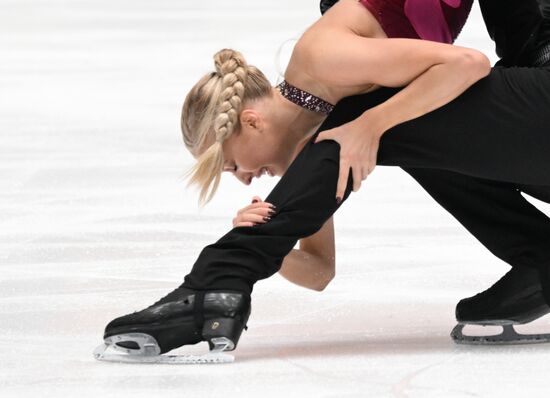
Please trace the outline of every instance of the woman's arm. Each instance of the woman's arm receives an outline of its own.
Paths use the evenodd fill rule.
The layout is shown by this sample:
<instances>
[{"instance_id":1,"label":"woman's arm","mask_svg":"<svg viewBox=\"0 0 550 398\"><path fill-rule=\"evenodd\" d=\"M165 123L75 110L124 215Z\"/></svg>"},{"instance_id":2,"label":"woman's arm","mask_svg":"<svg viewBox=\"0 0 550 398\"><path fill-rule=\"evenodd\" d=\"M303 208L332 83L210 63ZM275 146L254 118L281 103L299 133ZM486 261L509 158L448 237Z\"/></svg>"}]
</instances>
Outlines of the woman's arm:
<instances>
[{"instance_id":1,"label":"woman's arm","mask_svg":"<svg viewBox=\"0 0 550 398\"><path fill-rule=\"evenodd\" d=\"M321 292L335 276L335 247L333 217L330 217L318 232L306 238L299 240L300 243L299 250L294 249L284 258L283 263L279 272L284 278L298 285Z\"/></svg>"},{"instance_id":2,"label":"woman's arm","mask_svg":"<svg viewBox=\"0 0 550 398\"><path fill-rule=\"evenodd\" d=\"M474 83L490 72L490 62L484 54L473 49L423 40L407 39L367 38L343 29L329 29L324 24L307 31L297 45L297 50L303 53L299 58L308 60L304 67L312 78L338 91L343 97L359 93L371 84L389 87L406 87L387 101L367 111L356 120L381 135L387 130L396 125L423 115L452 101Z\"/></svg>"}]
</instances>

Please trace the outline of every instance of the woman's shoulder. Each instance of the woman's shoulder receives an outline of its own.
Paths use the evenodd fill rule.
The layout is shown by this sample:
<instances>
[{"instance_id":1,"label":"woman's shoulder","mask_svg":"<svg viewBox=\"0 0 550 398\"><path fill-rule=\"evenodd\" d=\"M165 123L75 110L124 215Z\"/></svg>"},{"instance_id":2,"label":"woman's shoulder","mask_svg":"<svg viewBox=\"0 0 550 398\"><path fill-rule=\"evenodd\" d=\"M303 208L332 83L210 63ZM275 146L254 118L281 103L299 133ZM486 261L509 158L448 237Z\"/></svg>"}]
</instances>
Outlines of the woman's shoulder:
<instances>
[{"instance_id":1,"label":"woman's shoulder","mask_svg":"<svg viewBox=\"0 0 550 398\"><path fill-rule=\"evenodd\" d=\"M353 37L388 38L377 20L356 0L340 0L326 13L314 23L306 29L297 42L294 48L291 61L300 63L302 67L314 67L315 63L332 56L333 50L337 50L341 46L343 42L351 40Z\"/></svg>"},{"instance_id":2,"label":"woman's shoulder","mask_svg":"<svg viewBox=\"0 0 550 398\"><path fill-rule=\"evenodd\" d=\"M384 31L376 18L372 15L370 11L357 0L340 0L313 25L320 30L342 31L365 37L387 37Z\"/></svg>"}]
</instances>

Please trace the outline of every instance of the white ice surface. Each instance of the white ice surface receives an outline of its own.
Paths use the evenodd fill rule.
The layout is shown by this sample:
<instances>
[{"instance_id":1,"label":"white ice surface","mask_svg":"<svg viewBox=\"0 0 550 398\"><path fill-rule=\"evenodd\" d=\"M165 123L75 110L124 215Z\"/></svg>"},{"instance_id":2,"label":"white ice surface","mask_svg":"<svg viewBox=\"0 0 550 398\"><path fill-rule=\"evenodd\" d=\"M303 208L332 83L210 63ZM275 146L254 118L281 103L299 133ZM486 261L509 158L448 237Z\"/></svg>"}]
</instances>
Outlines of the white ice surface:
<instances>
[{"instance_id":1,"label":"white ice surface","mask_svg":"<svg viewBox=\"0 0 550 398\"><path fill-rule=\"evenodd\" d=\"M5 397L295 397L457 397L548 396L549 345L502 348L454 346L449 337L456 302L491 285L509 267L494 257L399 168L378 167L335 216L337 243L337 276L323 293L296 287L277 275L254 286L252 315L230 365L164 366L96 363L90 352L100 343L105 324L113 318L147 306L180 284L201 250L231 229L231 218L257 194L265 198L277 180L265 177L246 187L227 174L214 201L199 213L196 190L185 191L182 174L192 163L179 133L180 106L189 87L212 66L212 54L223 46L243 51L249 62L263 68L274 84L277 79L274 56L281 42L299 35L319 14L317 0L237 1L0 0L0 396ZM477 6L458 43L482 49L495 61ZM207 348L204 342L187 350L195 354ZM548 214L548 205L530 199ZM292 44L282 50L282 65Z\"/></svg>"}]
</instances>

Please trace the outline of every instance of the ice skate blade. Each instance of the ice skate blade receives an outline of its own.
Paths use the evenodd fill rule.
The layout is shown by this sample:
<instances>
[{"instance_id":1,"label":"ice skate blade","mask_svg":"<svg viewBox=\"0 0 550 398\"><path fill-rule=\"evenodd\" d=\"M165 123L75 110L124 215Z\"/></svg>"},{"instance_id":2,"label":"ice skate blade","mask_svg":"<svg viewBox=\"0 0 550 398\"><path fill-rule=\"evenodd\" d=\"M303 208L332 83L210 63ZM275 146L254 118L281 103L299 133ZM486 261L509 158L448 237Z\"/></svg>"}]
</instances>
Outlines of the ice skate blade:
<instances>
[{"instance_id":1,"label":"ice skate blade","mask_svg":"<svg viewBox=\"0 0 550 398\"><path fill-rule=\"evenodd\" d=\"M501 334L485 336L472 336L463 334L463 328L467 325L459 322L453 329L451 333L451 337L455 343L469 345L502 345L525 344L547 343L550 342L550 334L521 334L516 332L512 324L501 324L503 330Z\"/></svg>"},{"instance_id":2,"label":"ice skate blade","mask_svg":"<svg viewBox=\"0 0 550 398\"><path fill-rule=\"evenodd\" d=\"M96 348L93 353L95 359L102 361L124 363L171 364L195 364L218 363L230 363L234 361L234 356L222 353L222 351L233 349L233 342L224 337L212 338L211 341L214 345L214 349L203 355L172 355L160 354L160 348L155 340L152 336L141 333L128 333L109 337L104 340L104 343ZM116 353L116 351L124 353Z\"/></svg>"},{"instance_id":3,"label":"ice skate blade","mask_svg":"<svg viewBox=\"0 0 550 398\"><path fill-rule=\"evenodd\" d=\"M234 362L234 357L231 355L213 351L203 355L144 355L122 354L116 354L104 352L110 347L104 344L94 349L94 357L100 361L120 363L143 364L198 364L221 363L230 363Z\"/></svg>"}]
</instances>

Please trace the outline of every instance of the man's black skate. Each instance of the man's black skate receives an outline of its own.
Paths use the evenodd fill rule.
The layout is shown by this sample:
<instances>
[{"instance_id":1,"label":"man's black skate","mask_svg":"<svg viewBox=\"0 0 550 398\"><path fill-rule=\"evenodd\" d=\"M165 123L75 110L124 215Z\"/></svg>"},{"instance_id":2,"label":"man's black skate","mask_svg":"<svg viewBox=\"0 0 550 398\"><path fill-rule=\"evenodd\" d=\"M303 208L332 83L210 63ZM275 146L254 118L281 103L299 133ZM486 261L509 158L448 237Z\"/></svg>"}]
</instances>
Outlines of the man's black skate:
<instances>
[{"instance_id":1,"label":"man's black skate","mask_svg":"<svg viewBox=\"0 0 550 398\"><path fill-rule=\"evenodd\" d=\"M529 66L541 67L550 66L550 0L538 0L539 2L542 18L542 22L538 30L536 39L533 44L533 48L527 56Z\"/></svg>"},{"instance_id":2,"label":"man's black skate","mask_svg":"<svg viewBox=\"0 0 550 398\"><path fill-rule=\"evenodd\" d=\"M550 342L550 334L536 334L528 335L518 334L511 325L528 323L549 313L550 309L545 299L539 277L539 271L525 267L514 267L490 288L472 297L461 300L457 305L455 312L458 323L452 331L451 336L456 343L469 344L508 344ZM495 325L503 327L503 331L500 335L486 336L467 336L462 333L463 327L468 324L488 326Z\"/></svg>"},{"instance_id":3,"label":"man's black skate","mask_svg":"<svg viewBox=\"0 0 550 398\"><path fill-rule=\"evenodd\" d=\"M231 291L197 291L180 287L144 310L114 319L106 327L104 335L104 344L93 351L96 359L116 362L177 363L196 363L233 362L233 356L220 353L224 351L231 351L235 349L243 329L245 329L251 310L250 295L241 292ZM207 354L202 356L181 355L177 356L161 355L175 348L185 345L195 344L207 340L211 351ZM124 354L113 354L106 352L110 348Z\"/></svg>"}]
</instances>

